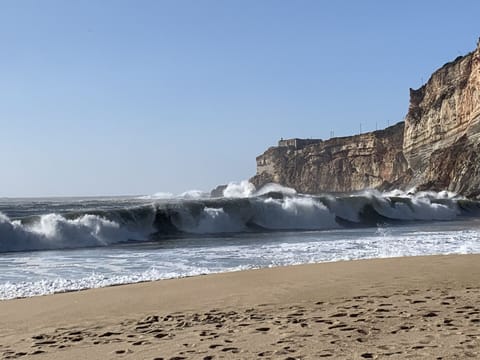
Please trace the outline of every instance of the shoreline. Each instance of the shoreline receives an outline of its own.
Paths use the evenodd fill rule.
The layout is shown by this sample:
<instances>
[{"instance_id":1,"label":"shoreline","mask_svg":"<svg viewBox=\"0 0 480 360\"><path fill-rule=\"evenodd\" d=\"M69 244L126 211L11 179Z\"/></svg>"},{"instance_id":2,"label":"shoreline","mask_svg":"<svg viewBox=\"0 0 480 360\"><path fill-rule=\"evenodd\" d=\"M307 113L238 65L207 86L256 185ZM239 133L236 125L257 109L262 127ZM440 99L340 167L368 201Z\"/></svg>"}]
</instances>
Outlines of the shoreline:
<instances>
[{"instance_id":1,"label":"shoreline","mask_svg":"<svg viewBox=\"0 0 480 360\"><path fill-rule=\"evenodd\" d=\"M480 255L434 255L407 257L344 261L239 271L106 287L20 299L0 301L0 354L4 359L23 356L48 359L79 358L170 358L177 356L185 358L289 358L315 358L330 354L334 358L359 358L380 357L399 358L437 355L445 359L459 353L461 358L480 355ZM418 344L419 336L425 344Z\"/></svg>"},{"instance_id":2,"label":"shoreline","mask_svg":"<svg viewBox=\"0 0 480 360\"><path fill-rule=\"evenodd\" d=\"M471 256L480 255L475 253L463 254L453 253L451 254L431 254L411 255L387 257L360 258L347 260L339 259L327 261L303 263L296 264L280 265L265 267L256 267L241 269L229 269L219 272L203 273L166 278L150 279L124 283L114 283L102 286L95 287L75 288L57 291L51 293L37 294L30 296L22 296L10 298L0 298L0 304L3 302L18 300L23 300L41 297L73 293L96 290L110 288L145 284L150 283L179 280L199 277L219 275L224 274L239 273L280 268L288 268L292 267L316 265L338 263L364 261L379 260L401 259L406 258L424 258L449 256Z\"/></svg>"}]
</instances>

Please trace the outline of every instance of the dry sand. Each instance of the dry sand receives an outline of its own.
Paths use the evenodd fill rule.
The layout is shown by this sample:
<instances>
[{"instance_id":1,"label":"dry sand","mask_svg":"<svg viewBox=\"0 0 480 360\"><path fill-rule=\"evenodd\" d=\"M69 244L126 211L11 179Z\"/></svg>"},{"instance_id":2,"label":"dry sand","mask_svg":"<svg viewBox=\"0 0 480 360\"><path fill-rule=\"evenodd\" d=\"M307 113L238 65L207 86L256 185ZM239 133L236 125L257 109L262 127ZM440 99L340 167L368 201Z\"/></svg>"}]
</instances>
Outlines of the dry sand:
<instances>
[{"instance_id":1,"label":"dry sand","mask_svg":"<svg viewBox=\"0 0 480 360\"><path fill-rule=\"evenodd\" d=\"M480 255L418 257L357 261L307 265L185 278L0 302L0 358L64 359L318 359L322 358L341 359L441 359L480 358Z\"/></svg>"}]
</instances>

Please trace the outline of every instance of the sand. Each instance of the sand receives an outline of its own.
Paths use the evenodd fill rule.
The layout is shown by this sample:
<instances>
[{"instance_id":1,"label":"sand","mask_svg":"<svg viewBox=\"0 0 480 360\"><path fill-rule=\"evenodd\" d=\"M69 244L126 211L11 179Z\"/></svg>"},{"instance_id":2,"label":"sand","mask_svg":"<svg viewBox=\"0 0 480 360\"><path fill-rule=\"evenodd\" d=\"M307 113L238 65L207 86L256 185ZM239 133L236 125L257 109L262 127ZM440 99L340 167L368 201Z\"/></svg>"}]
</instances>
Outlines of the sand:
<instances>
[{"instance_id":1,"label":"sand","mask_svg":"<svg viewBox=\"0 0 480 360\"><path fill-rule=\"evenodd\" d=\"M0 302L0 358L62 359L361 359L443 359L480 358L480 255L416 257L353 261L274 268L160 281Z\"/></svg>"}]
</instances>

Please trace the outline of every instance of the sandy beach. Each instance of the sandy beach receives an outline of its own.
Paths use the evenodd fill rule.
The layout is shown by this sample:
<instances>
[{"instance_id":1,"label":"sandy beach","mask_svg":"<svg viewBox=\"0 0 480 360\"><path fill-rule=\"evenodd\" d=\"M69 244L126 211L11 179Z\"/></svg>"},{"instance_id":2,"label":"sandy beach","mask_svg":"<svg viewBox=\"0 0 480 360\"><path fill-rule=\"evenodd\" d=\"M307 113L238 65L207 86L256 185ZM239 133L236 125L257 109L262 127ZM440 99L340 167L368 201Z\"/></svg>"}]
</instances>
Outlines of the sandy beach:
<instances>
[{"instance_id":1,"label":"sandy beach","mask_svg":"<svg viewBox=\"0 0 480 360\"><path fill-rule=\"evenodd\" d=\"M285 267L228 273L113 287L0 302L0 354L1 358L68 359L314 359L322 358L343 359L419 359L480 358L480 255L461 255L457 256L437 256L351 261Z\"/></svg>"}]
</instances>

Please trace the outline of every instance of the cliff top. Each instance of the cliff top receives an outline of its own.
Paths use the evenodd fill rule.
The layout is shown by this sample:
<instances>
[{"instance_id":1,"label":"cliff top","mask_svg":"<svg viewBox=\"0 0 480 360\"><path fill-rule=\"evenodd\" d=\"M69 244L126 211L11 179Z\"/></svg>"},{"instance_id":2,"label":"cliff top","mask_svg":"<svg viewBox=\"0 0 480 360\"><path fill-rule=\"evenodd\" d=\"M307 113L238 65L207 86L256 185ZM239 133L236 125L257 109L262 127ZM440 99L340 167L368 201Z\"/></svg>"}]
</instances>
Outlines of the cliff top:
<instances>
[{"instance_id":1,"label":"cliff top","mask_svg":"<svg viewBox=\"0 0 480 360\"><path fill-rule=\"evenodd\" d=\"M327 142L336 141L340 141L357 137L373 136L378 137L383 137L391 135L392 133L396 131L399 126L404 126L404 121L399 122L386 128L364 133L338 137L334 137L323 140L321 139L307 139L299 138L281 139L278 143L278 147L291 147L297 149L301 149L307 146Z\"/></svg>"},{"instance_id":2,"label":"cliff top","mask_svg":"<svg viewBox=\"0 0 480 360\"><path fill-rule=\"evenodd\" d=\"M449 71L453 67L457 65L465 59L472 57L476 53L480 53L480 36L477 42L477 46L475 50L471 51L464 55L460 55L453 60L446 63L438 69L434 71L425 84L416 89L410 88L410 94L416 97L416 93L420 92L437 77L441 74Z\"/></svg>"}]
</instances>

